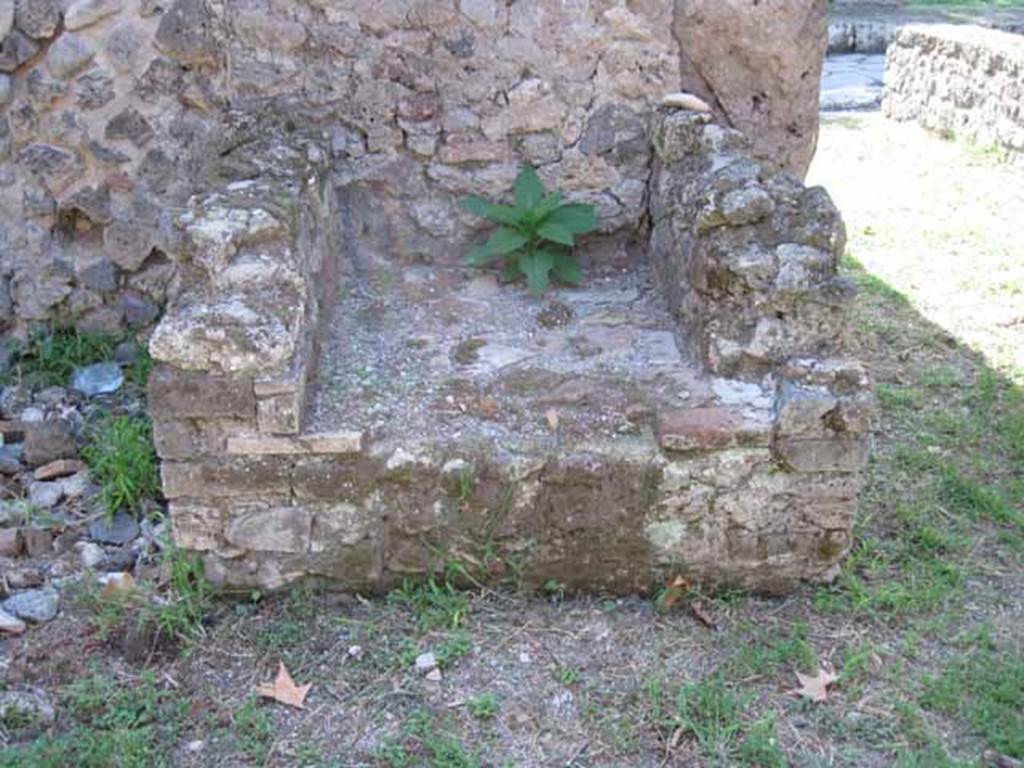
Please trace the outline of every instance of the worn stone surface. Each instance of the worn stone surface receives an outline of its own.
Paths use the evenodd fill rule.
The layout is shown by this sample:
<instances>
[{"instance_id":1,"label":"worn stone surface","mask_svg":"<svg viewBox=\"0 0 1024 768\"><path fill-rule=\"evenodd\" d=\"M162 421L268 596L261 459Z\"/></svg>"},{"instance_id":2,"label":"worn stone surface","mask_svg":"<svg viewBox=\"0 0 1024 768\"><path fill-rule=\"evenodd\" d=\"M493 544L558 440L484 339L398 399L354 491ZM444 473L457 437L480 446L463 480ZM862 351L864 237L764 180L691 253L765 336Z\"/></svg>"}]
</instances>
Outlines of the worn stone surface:
<instances>
[{"instance_id":1,"label":"worn stone surface","mask_svg":"<svg viewBox=\"0 0 1024 768\"><path fill-rule=\"evenodd\" d=\"M826 576L849 545L856 473L863 456L862 382L850 385L802 361L838 357L842 283L834 278L842 227L826 195L775 171L777 164L799 173L813 148L823 3L581 2L216 3L199 0L136 4L99 0L19 0L0 53L0 72L13 73L0 115L0 322L23 334L31 322L58 319L89 329L141 328L158 365L148 382L155 439L178 542L205 554L211 579L270 589L313 574L357 588L377 588L432 569L438 545L487 567L488 581L520 562L525 580L618 591L645 589L670 570L686 567L701 581L775 589ZM583 244L584 288L562 293L548 312L518 288L455 265L484 225L456 205L466 193L505 197L522 162L534 163L546 184L596 208L601 229ZM72 455L73 437L44 441L31 427L23 456L30 467ZM741 132L712 124L713 115L749 133L768 161L756 162ZM53 480L64 495L79 487Z\"/></svg>"},{"instance_id":2,"label":"worn stone surface","mask_svg":"<svg viewBox=\"0 0 1024 768\"><path fill-rule=\"evenodd\" d=\"M887 53L885 85L882 106L886 116L899 120L915 120L928 129L960 137L983 146L1006 150L1016 162L1024 162L1024 113L1019 106L1024 94L1024 36L972 26L940 25L918 26L905 26Z\"/></svg>"},{"instance_id":3,"label":"worn stone surface","mask_svg":"<svg viewBox=\"0 0 1024 768\"><path fill-rule=\"evenodd\" d=\"M813 53L818 32L796 1L771 14L772 26L758 37L746 21L741 45L764 46L763 54L711 49L684 4L589 1L567 4L553 0L516 4L468 2L433 5L368 1L320 4L293 0L261 5L194 0L133 4L109 0L6 0L0 8L0 27L13 26L0 40L0 165L10 176L0 188L0 271L10 283L10 309L0 319L24 332L28 322L58 318L91 328L148 327L175 292L191 283L174 279L194 255L215 258L217 242L200 244L178 219L194 197L214 188L222 167L252 162L241 158L261 119L312 128L333 164L319 181L341 190L339 211L349 229L402 262L454 263L482 224L458 209L457 200L466 193L504 195L521 162L531 162L571 199L596 204L603 231L627 240L644 234L651 148L646 136L652 105L681 88L680 62L710 62L728 74L736 104L758 96L765 86L757 64L781 56L782 68L763 67L780 102L806 106L802 83L788 78L796 59ZM245 319L270 307L250 298L238 304L199 301L193 311L233 317L233 332L248 336L252 351L280 351L294 328L294 318L274 318L261 325ZM717 113L758 138L773 135L784 120L780 107L746 116L723 96ZM86 188L109 197L101 212L72 202ZM729 9L712 5L699 25L732 24ZM794 116L793 142L812 147L813 134ZM212 238L230 252L236 244L211 216ZM116 277L89 268L105 259L122 272ZM160 264L164 278L131 283ZM594 252L597 259L622 258L622 248ZM128 292L146 311L120 305ZM206 355L214 340L196 340Z\"/></svg>"},{"instance_id":4,"label":"worn stone surface","mask_svg":"<svg viewBox=\"0 0 1024 768\"><path fill-rule=\"evenodd\" d=\"M802 179L806 173L817 145L819 84L827 41L828 0L780 0L766 4L745 0L676 0L676 13L673 28L681 48L683 86L705 99L731 125L751 137L756 155L783 168Z\"/></svg>"}]
</instances>

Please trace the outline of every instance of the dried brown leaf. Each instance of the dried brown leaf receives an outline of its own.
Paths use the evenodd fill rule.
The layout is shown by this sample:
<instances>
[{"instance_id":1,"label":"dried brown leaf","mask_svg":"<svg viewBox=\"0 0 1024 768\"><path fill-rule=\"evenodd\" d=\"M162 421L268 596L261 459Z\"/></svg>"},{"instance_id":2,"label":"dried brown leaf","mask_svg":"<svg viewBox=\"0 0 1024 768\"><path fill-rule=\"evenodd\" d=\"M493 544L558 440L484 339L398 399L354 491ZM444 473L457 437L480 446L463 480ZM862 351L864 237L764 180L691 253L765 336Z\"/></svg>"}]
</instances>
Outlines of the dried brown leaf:
<instances>
[{"instance_id":1,"label":"dried brown leaf","mask_svg":"<svg viewBox=\"0 0 1024 768\"><path fill-rule=\"evenodd\" d=\"M274 700L280 703L300 709L304 708L304 701L313 684L308 684L301 686L297 685L286 668L283 662L280 661L277 676L273 682L261 684L256 687L256 695Z\"/></svg>"},{"instance_id":2,"label":"dried brown leaf","mask_svg":"<svg viewBox=\"0 0 1024 768\"><path fill-rule=\"evenodd\" d=\"M821 666L816 674L810 676L797 672L796 675L801 686L789 692L806 698L818 703L827 701L829 697L829 688L838 681L838 677L831 669Z\"/></svg>"}]
</instances>

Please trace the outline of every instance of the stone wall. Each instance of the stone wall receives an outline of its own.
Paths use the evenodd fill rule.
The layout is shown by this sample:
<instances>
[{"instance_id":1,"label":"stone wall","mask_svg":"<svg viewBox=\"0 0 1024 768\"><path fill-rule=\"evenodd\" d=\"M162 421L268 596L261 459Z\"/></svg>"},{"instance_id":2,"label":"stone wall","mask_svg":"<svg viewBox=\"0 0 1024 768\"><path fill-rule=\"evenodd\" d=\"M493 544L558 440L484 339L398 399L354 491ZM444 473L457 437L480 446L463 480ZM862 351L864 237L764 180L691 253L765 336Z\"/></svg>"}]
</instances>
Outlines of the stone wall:
<instances>
[{"instance_id":1,"label":"stone wall","mask_svg":"<svg viewBox=\"0 0 1024 768\"><path fill-rule=\"evenodd\" d=\"M775 174L748 154L746 139L739 132L706 123L682 112L661 120L654 141L657 148L651 198L651 260L695 356L713 373L757 380L795 357L821 358L834 356L843 349L844 325L843 306L854 288L836 272L845 244L845 230L838 212L823 188L807 188L786 174Z\"/></svg>"},{"instance_id":2,"label":"stone wall","mask_svg":"<svg viewBox=\"0 0 1024 768\"><path fill-rule=\"evenodd\" d=\"M707 4L637 0L543 0L509 3L492 0L231 0L0 0L0 324L21 333L31 321L56 320L95 330L149 326L175 288L180 245L173 222L208 185L203 168L244 138L245 114L275 115L322 136L331 160L331 184L340 190L337 214L349 232L362 231L366 246L404 261L455 261L474 222L453 204L463 193L500 194L523 161L536 165L547 182L599 207L605 239L589 251L595 259L623 258L629 244L643 228L650 155L645 116L664 94L679 89L684 63L702 65L693 78L707 90L721 118L751 132L766 159L802 174L816 136L817 94L800 90L799 82L816 82L823 31L805 19L818 18L824 0L796 0L776 9L724 49L699 27L733 17L746 3ZM785 66L768 89L759 74L777 50L785 53ZM746 56L733 55L744 46L758 48ZM699 10L701 25L687 22Z\"/></svg>"},{"instance_id":3,"label":"stone wall","mask_svg":"<svg viewBox=\"0 0 1024 768\"><path fill-rule=\"evenodd\" d=\"M915 120L928 129L950 134L983 145L1007 150L1017 160L1024 156L1024 36L972 26L935 25L905 27L888 51L882 111L889 117L898 120Z\"/></svg>"}]
</instances>

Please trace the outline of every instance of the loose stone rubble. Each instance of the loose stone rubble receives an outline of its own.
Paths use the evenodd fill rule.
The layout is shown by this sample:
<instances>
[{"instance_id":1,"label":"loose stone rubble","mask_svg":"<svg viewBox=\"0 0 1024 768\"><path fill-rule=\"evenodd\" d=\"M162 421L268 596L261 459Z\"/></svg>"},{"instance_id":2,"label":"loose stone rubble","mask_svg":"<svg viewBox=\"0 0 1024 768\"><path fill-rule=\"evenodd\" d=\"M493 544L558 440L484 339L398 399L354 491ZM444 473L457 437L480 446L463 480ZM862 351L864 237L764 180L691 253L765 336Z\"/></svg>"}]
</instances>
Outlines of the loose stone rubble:
<instances>
[{"instance_id":1,"label":"loose stone rubble","mask_svg":"<svg viewBox=\"0 0 1024 768\"><path fill-rule=\"evenodd\" d=\"M156 554L166 545L167 522L138 521L121 511L109 521L101 497L87 465L76 457L85 440L88 424L95 423L111 409L135 414L143 409L138 390L87 397L73 389L56 386L35 387L23 382L0 388L0 638L34 631L35 626L51 621L58 615L69 583L77 582L88 574L131 573L140 576L155 570ZM163 511L154 504L145 511L155 516Z\"/></svg>"},{"instance_id":2,"label":"loose stone rubble","mask_svg":"<svg viewBox=\"0 0 1024 768\"><path fill-rule=\"evenodd\" d=\"M966 139L981 146L1006 150L1014 161L1024 161L1024 111L1020 108L1024 94L1024 36L970 25L916 25L904 28L888 51L883 106L885 116L899 120L915 120L926 128Z\"/></svg>"}]
</instances>

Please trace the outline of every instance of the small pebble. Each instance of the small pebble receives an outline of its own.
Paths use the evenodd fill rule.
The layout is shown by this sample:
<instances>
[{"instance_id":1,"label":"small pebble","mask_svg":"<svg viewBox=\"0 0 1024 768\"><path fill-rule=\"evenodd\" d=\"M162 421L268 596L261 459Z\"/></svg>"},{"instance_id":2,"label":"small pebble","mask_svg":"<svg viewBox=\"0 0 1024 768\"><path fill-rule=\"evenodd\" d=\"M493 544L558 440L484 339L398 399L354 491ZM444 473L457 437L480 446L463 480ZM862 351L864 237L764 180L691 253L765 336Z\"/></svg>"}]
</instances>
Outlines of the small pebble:
<instances>
[{"instance_id":1,"label":"small pebble","mask_svg":"<svg viewBox=\"0 0 1024 768\"><path fill-rule=\"evenodd\" d=\"M84 462L74 459L59 459L43 465L35 469L33 475L36 480L45 481L57 479L69 476L87 470L87 466Z\"/></svg>"},{"instance_id":2,"label":"small pebble","mask_svg":"<svg viewBox=\"0 0 1024 768\"><path fill-rule=\"evenodd\" d=\"M58 481L67 499L77 499L87 494L90 488L89 477L87 472L80 472L64 478Z\"/></svg>"},{"instance_id":3,"label":"small pebble","mask_svg":"<svg viewBox=\"0 0 1024 768\"><path fill-rule=\"evenodd\" d=\"M666 107L698 112L710 112L711 108L704 100L693 94L686 92L677 92L668 94L662 98L661 104Z\"/></svg>"},{"instance_id":4,"label":"small pebble","mask_svg":"<svg viewBox=\"0 0 1024 768\"><path fill-rule=\"evenodd\" d=\"M79 555L80 561L83 567L88 570L93 570L106 559L106 551L100 546L93 542L79 542L75 544L75 548Z\"/></svg>"},{"instance_id":5,"label":"small pebble","mask_svg":"<svg viewBox=\"0 0 1024 768\"><path fill-rule=\"evenodd\" d=\"M432 652L425 652L416 657L415 664L416 671L422 674L429 672L437 668L438 664L435 654Z\"/></svg>"},{"instance_id":6,"label":"small pebble","mask_svg":"<svg viewBox=\"0 0 1024 768\"><path fill-rule=\"evenodd\" d=\"M30 407L23 410L20 415L20 421L28 423L37 423L45 421L45 415L42 409L35 407Z\"/></svg>"},{"instance_id":7,"label":"small pebble","mask_svg":"<svg viewBox=\"0 0 1024 768\"><path fill-rule=\"evenodd\" d=\"M124 381L124 376L120 367L115 363L99 363L75 370L72 379L72 385L74 389L86 396L93 396L112 393L120 389Z\"/></svg>"}]
</instances>

